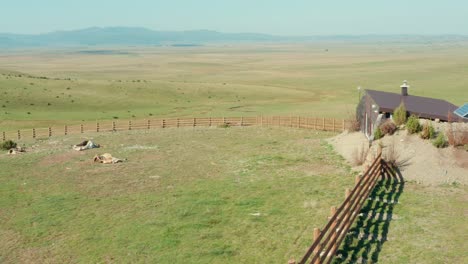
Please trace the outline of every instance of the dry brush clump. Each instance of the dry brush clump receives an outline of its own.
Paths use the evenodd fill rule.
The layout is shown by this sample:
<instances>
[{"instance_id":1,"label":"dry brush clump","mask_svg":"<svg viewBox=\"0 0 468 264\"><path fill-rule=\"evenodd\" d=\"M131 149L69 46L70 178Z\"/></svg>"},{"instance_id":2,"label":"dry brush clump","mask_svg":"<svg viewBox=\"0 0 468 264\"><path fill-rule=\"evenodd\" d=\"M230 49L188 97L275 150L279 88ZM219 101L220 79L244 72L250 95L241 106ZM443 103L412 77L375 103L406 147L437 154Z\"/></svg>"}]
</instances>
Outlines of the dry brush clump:
<instances>
[{"instance_id":1,"label":"dry brush clump","mask_svg":"<svg viewBox=\"0 0 468 264\"><path fill-rule=\"evenodd\" d=\"M358 119L356 114L349 114L347 119L348 119L347 127L348 131L353 132L361 131L360 130L360 123Z\"/></svg>"},{"instance_id":2,"label":"dry brush clump","mask_svg":"<svg viewBox=\"0 0 468 264\"><path fill-rule=\"evenodd\" d=\"M393 169L401 169L409 165L408 160L401 157L401 152L397 149L395 145L395 141L393 140L389 145L385 146L384 145L383 158L388 165Z\"/></svg>"},{"instance_id":3,"label":"dry brush clump","mask_svg":"<svg viewBox=\"0 0 468 264\"><path fill-rule=\"evenodd\" d=\"M360 147L355 148L352 154L352 161L353 165L358 166L363 165L366 160L369 150L369 148L364 144Z\"/></svg>"},{"instance_id":4,"label":"dry brush clump","mask_svg":"<svg viewBox=\"0 0 468 264\"><path fill-rule=\"evenodd\" d=\"M461 121L460 118L451 111L448 111L447 116L447 121L450 123Z\"/></svg>"},{"instance_id":5,"label":"dry brush clump","mask_svg":"<svg viewBox=\"0 0 468 264\"><path fill-rule=\"evenodd\" d=\"M374 134L374 140L377 140L385 136L386 135L393 135L397 129L396 125L392 120L388 120L382 124L375 129Z\"/></svg>"},{"instance_id":6,"label":"dry brush clump","mask_svg":"<svg viewBox=\"0 0 468 264\"><path fill-rule=\"evenodd\" d=\"M381 125L380 124L380 129L384 136L385 135L393 135L397 129L396 125L392 120L388 120Z\"/></svg>"},{"instance_id":7,"label":"dry brush clump","mask_svg":"<svg viewBox=\"0 0 468 264\"><path fill-rule=\"evenodd\" d=\"M447 140L449 145L457 147L458 146L463 146L467 144L468 144L468 129L464 129L460 127L456 128L453 124L449 124L446 131Z\"/></svg>"},{"instance_id":8,"label":"dry brush clump","mask_svg":"<svg viewBox=\"0 0 468 264\"><path fill-rule=\"evenodd\" d=\"M426 121L423 126L421 131L420 136L423 139L430 139L434 138L436 133L434 128L431 122L430 121Z\"/></svg>"}]
</instances>

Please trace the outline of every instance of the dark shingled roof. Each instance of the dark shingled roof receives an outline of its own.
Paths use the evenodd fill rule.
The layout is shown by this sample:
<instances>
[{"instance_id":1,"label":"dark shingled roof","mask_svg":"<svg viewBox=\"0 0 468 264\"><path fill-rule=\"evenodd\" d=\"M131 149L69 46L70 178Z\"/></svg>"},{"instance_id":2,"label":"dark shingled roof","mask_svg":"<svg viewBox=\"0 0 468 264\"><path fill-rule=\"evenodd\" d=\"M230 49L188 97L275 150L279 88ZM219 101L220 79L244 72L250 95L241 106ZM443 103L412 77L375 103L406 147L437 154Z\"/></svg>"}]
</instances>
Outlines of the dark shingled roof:
<instances>
[{"instance_id":1,"label":"dark shingled roof","mask_svg":"<svg viewBox=\"0 0 468 264\"><path fill-rule=\"evenodd\" d=\"M366 90L367 94L371 97L380 108L380 112L392 112L403 102L408 112L422 118L435 119L437 118L443 121L448 121L448 114L454 112L458 107L444 100L410 95L406 96L402 96L401 94L372 90Z\"/></svg>"}]
</instances>

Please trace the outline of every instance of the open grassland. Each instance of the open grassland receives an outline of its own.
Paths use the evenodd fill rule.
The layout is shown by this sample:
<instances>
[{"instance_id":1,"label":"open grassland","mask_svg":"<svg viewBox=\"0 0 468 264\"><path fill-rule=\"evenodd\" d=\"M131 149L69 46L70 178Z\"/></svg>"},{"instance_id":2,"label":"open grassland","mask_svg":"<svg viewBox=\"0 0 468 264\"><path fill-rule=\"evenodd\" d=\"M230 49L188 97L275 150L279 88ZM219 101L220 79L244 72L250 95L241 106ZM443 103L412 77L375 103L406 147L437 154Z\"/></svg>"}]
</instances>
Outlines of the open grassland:
<instances>
[{"instance_id":1,"label":"open grassland","mask_svg":"<svg viewBox=\"0 0 468 264\"><path fill-rule=\"evenodd\" d=\"M70 150L70 146L81 141L80 136L56 137L37 141L23 141L31 152L16 156L0 155L0 262L12 263L31 262L94 262L281 263L292 257L301 257L311 242L312 228L324 226L331 205L339 205L343 199L343 190L354 183L348 167L322 140L332 134L282 128L249 128L176 129L90 134L105 148L78 153ZM358 98L357 86L387 91L398 92L402 79L410 80L410 94L440 98L459 105L468 100L468 43L423 45L395 44L320 44L303 45L248 45L169 48L102 47L83 49L0 51L0 131L65 124L76 124L83 121L159 117L297 115L347 118L353 111ZM351 236L341 250L346 260L366 260L382 263L467 263L466 247L468 190L466 186L425 186L409 182L398 195L399 203L392 208L393 219L357 220L369 233L386 236L389 241L364 240ZM92 164L90 160L95 153L109 152L128 161L115 165ZM382 185L378 192L392 192ZM377 210L389 209L382 203Z\"/></svg>"},{"instance_id":2,"label":"open grassland","mask_svg":"<svg viewBox=\"0 0 468 264\"><path fill-rule=\"evenodd\" d=\"M345 117L353 113L359 96L357 87L399 92L399 86L404 79L409 79L411 87L410 94L446 99L458 105L468 101L468 43L446 44L355 44L351 43L335 44L320 43L299 45L225 45L198 47L154 47L150 48L122 47L99 47L84 49L46 49L26 51L4 51L0 53L0 128L4 130L74 123L83 120L145 118L151 116L183 117L188 116L226 116L283 115L288 114L333 117Z\"/></svg>"},{"instance_id":3,"label":"open grassland","mask_svg":"<svg viewBox=\"0 0 468 264\"><path fill-rule=\"evenodd\" d=\"M29 262L85 262L230 263L285 263L290 257L301 258L311 242L313 228L325 226L330 206L341 204L345 187L352 187L354 180L342 158L336 155L323 139L333 134L286 128L189 128L92 134L87 136L104 146L103 148L79 152L72 151L69 146L82 140L79 136L62 137L24 142L30 148L28 153L15 156L0 155L0 262L10 263ZM339 252L346 257L334 263L362 260L383 263L465 263L468 257L465 248L467 187L455 185L425 186L408 182L397 189L384 185L377 188L371 198L399 201L393 205L369 200L353 229L363 233L374 239L358 239L358 234L351 234ZM129 159L123 163L114 165L92 164L91 159L96 153L110 152L116 157ZM365 217L372 212L387 213L386 217Z\"/></svg>"},{"instance_id":4,"label":"open grassland","mask_svg":"<svg viewBox=\"0 0 468 264\"><path fill-rule=\"evenodd\" d=\"M343 198L342 191L354 183L348 168L322 139L332 134L290 129L226 128L206 129L172 129L144 132L140 131L96 134L93 139L104 147L79 153L71 150L70 145L80 141L81 137L54 138L34 143L28 153L15 156L0 155L0 263L45 262L59 263L72 262L94 263L98 262L201 263L248 263L285 262L289 257L302 255L310 242L313 227L325 225L330 205L339 204ZM93 164L91 160L94 154L108 152L119 158L128 158L126 162L113 165Z\"/></svg>"}]
</instances>

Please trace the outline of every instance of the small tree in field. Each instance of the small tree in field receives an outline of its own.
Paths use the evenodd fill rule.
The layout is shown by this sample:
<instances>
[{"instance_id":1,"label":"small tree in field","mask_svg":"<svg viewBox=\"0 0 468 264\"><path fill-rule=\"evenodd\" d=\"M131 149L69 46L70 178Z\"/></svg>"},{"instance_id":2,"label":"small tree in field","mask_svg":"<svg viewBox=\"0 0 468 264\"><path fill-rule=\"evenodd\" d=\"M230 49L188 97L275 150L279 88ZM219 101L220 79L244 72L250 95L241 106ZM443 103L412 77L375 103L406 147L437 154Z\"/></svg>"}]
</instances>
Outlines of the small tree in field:
<instances>
[{"instance_id":1,"label":"small tree in field","mask_svg":"<svg viewBox=\"0 0 468 264\"><path fill-rule=\"evenodd\" d=\"M399 126L405 124L407 119L407 112L406 108L402 102L395 110L393 114L393 119L396 125Z\"/></svg>"}]
</instances>

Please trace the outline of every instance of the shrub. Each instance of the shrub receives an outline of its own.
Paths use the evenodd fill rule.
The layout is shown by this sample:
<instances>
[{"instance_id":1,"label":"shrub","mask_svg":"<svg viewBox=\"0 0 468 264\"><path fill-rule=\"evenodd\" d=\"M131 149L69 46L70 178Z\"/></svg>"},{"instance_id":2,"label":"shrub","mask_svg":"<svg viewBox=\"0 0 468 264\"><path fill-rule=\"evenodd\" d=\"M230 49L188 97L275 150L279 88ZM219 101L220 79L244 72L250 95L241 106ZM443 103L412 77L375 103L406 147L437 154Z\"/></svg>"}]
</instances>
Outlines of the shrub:
<instances>
[{"instance_id":1,"label":"shrub","mask_svg":"<svg viewBox=\"0 0 468 264\"><path fill-rule=\"evenodd\" d=\"M457 129L459 130L453 129L453 124L450 124L447 129L446 132L448 143L449 144L456 147L457 146L462 146L466 144L468 144L468 132L467 130Z\"/></svg>"},{"instance_id":2,"label":"shrub","mask_svg":"<svg viewBox=\"0 0 468 264\"><path fill-rule=\"evenodd\" d=\"M231 125L228 123L225 123L218 125L218 128L229 128Z\"/></svg>"},{"instance_id":3,"label":"shrub","mask_svg":"<svg viewBox=\"0 0 468 264\"><path fill-rule=\"evenodd\" d=\"M387 121L380 125L380 129L384 136L385 135L393 135L397 129L397 128L394 122L390 120L387 120Z\"/></svg>"},{"instance_id":4,"label":"shrub","mask_svg":"<svg viewBox=\"0 0 468 264\"><path fill-rule=\"evenodd\" d=\"M405 124L407 119L407 112L406 108L402 102L394 111L393 115L393 119L396 125L399 126Z\"/></svg>"},{"instance_id":5,"label":"shrub","mask_svg":"<svg viewBox=\"0 0 468 264\"><path fill-rule=\"evenodd\" d=\"M4 150L8 150L14 148L16 148L17 144L17 143L11 140L8 140L4 141L4 142L0 144L0 148Z\"/></svg>"},{"instance_id":6,"label":"shrub","mask_svg":"<svg viewBox=\"0 0 468 264\"><path fill-rule=\"evenodd\" d=\"M348 125L347 127L350 132L355 132L360 131L360 123L358 119L354 116L350 116L350 118L348 120Z\"/></svg>"},{"instance_id":7,"label":"shrub","mask_svg":"<svg viewBox=\"0 0 468 264\"><path fill-rule=\"evenodd\" d=\"M447 117L447 121L450 123L455 122L459 119L458 118L453 112L449 111L448 112Z\"/></svg>"},{"instance_id":8,"label":"shrub","mask_svg":"<svg viewBox=\"0 0 468 264\"><path fill-rule=\"evenodd\" d=\"M377 127L377 128L374 132L374 140L377 140L383 137L385 135L381 132L383 131L379 128L381 127Z\"/></svg>"},{"instance_id":9,"label":"shrub","mask_svg":"<svg viewBox=\"0 0 468 264\"><path fill-rule=\"evenodd\" d=\"M427 121L425 121L427 122L423 125L422 130L420 135L422 139L430 139L434 138L435 134L435 130L431 122Z\"/></svg>"},{"instance_id":10,"label":"shrub","mask_svg":"<svg viewBox=\"0 0 468 264\"><path fill-rule=\"evenodd\" d=\"M383 158L389 166L393 169L403 168L403 167L407 165L407 160L402 160L401 158L401 154L395 147L395 143L393 138L393 141L389 143L389 145L385 147L385 152L383 152Z\"/></svg>"},{"instance_id":11,"label":"shrub","mask_svg":"<svg viewBox=\"0 0 468 264\"><path fill-rule=\"evenodd\" d=\"M360 123L356 114L348 114L348 122L347 127L348 131L353 132L361 131L360 130Z\"/></svg>"},{"instance_id":12,"label":"shrub","mask_svg":"<svg viewBox=\"0 0 468 264\"><path fill-rule=\"evenodd\" d=\"M438 148L443 148L447 146L447 142L443 133L441 131L433 142L433 145Z\"/></svg>"},{"instance_id":13,"label":"shrub","mask_svg":"<svg viewBox=\"0 0 468 264\"><path fill-rule=\"evenodd\" d=\"M421 125L420 125L418 117L414 115L411 115L408 119L406 125L406 127L409 133L412 134L417 133L421 131Z\"/></svg>"}]
</instances>

